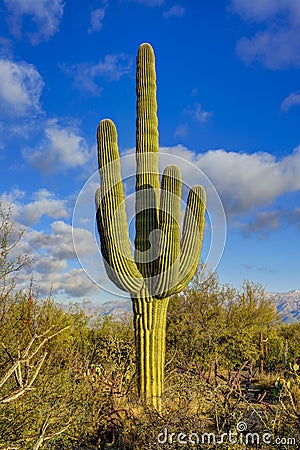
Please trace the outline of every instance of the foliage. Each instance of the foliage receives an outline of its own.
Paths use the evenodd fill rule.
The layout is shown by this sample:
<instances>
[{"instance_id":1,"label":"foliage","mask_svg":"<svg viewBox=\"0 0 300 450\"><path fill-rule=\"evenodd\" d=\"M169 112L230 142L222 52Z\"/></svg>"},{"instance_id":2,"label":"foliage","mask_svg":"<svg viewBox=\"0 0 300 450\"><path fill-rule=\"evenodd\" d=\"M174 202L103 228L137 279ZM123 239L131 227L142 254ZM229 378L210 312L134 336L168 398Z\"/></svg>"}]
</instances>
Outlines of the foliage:
<instances>
[{"instance_id":1,"label":"foliage","mask_svg":"<svg viewBox=\"0 0 300 450\"><path fill-rule=\"evenodd\" d=\"M245 281L240 291L234 289L228 285L220 286L217 275L213 274L202 283L200 272L195 276L192 284L181 294L171 298L168 311L167 330L168 357L173 361L170 367L183 366L196 362L207 366L213 357L218 360L221 367L234 368L240 366L245 360L253 360L256 364L260 359L260 336L262 332L264 340L268 340L277 328L279 319L272 304L265 299L264 291L261 286ZM172 360L172 351L175 355ZM269 358L264 354L265 359Z\"/></svg>"},{"instance_id":2,"label":"foliage","mask_svg":"<svg viewBox=\"0 0 300 450\"><path fill-rule=\"evenodd\" d=\"M60 448L64 445L83 440L93 442L100 439L103 432L102 425L108 418L112 419L134 376L133 353L133 334L127 324L115 323L109 318L94 320L91 327L91 319L81 310L77 308L66 311L50 298L44 300L30 299L24 293L18 300L5 318L5 323L1 330L1 339L4 344L0 353L0 379L11 373L4 386L1 387L0 414L1 444L13 445L17 448L27 449L38 448L49 441L50 448Z\"/></svg>"},{"instance_id":3,"label":"foliage","mask_svg":"<svg viewBox=\"0 0 300 450\"><path fill-rule=\"evenodd\" d=\"M267 302L260 286L246 281L240 291L219 283L216 274L202 283L199 272L183 294L172 297L168 313L167 372L166 384L162 398L164 414L141 404L138 395L135 367L135 346L132 319L127 317L119 321L106 317L92 315L77 305L67 307L56 303L51 295L40 299L31 282L27 291L16 291L15 282L22 263L11 278L5 278L5 291L1 290L0 365L0 450L86 450L107 449L130 450L183 448L177 439L180 434L196 433L206 439L205 444L199 443L194 448L230 450L229 443L206 443L211 433L218 437L236 428L238 423L246 423L248 432L260 433L267 432L282 439L276 448L283 450L289 448L288 439L295 438L299 440L300 397L299 324L288 325L278 324L272 305ZM18 254L7 254L2 264L18 264ZM234 446L237 450L257 448L268 449L269 445L254 446L238 443ZM264 374L259 373L262 355L264 359ZM165 442L165 430L175 434ZM12 230L7 216L7 227L1 230ZM265 344L261 355L261 335Z\"/></svg>"}]
</instances>

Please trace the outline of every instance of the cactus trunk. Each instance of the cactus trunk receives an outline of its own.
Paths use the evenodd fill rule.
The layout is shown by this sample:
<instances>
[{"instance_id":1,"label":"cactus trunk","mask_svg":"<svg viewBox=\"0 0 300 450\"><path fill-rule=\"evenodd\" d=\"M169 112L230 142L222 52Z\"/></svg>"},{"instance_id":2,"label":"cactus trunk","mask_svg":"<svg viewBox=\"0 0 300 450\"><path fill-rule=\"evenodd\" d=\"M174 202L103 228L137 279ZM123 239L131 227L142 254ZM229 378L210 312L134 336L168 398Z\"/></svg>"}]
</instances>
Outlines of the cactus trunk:
<instances>
[{"instance_id":1,"label":"cactus trunk","mask_svg":"<svg viewBox=\"0 0 300 450\"><path fill-rule=\"evenodd\" d=\"M158 167L158 128L156 94L156 78L154 53L150 44L142 44L138 50L136 83L137 103L136 138L136 228L134 257L131 252L127 221L116 128L113 122L107 119L101 121L98 127L98 158L101 183L96 193L96 214L102 254L107 274L112 281L121 289L130 293L133 305L135 334L137 353L138 388L141 397L160 411L164 380L166 325L167 308L170 295L180 292L191 280L199 263L204 226L205 204L205 192L202 186L194 186L189 192L183 226L182 236L180 231L181 211L181 192L182 186L180 170L175 166L166 166L160 182Z\"/></svg>"},{"instance_id":2,"label":"cactus trunk","mask_svg":"<svg viewBox=\"0 0 300 450\"><path fill-rule=\"evenodd\" d=\"M169 299L168 297L161 300L153 298L143 288L140 297L132 299L133 305L135 337L137 357L137 367L139 394L147 403L152 403L156 409L161 410L161 398L163 390L164 382L165 348L166 340L166 315Z\"/></svg>"}]
</instances>

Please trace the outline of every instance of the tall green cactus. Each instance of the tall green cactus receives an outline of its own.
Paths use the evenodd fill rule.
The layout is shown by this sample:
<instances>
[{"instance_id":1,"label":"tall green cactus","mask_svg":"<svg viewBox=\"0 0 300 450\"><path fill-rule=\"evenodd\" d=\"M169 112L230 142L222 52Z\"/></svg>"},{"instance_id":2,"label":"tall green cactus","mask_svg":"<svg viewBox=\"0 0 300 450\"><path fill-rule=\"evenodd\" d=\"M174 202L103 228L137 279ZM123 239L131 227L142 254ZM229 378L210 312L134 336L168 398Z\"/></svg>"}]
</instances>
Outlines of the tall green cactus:
<instances>
[{"instance_id":1,"label":"tall green cactus","mask_svg":"<svg viewBox=\"0 0 300 450\"><path fill-rule=\"evenodd\" d=\"M140 396L149 401L159 410L164 378L166 328L166 315L170 295L180 292L191 281L199 262L204 227L205 203L205 192L202 186L194 186L189 192L183 226L182 237L180 231L181 209L181 177L179 169L174 165L166 167L160 184L158 169L158 122L157 115L155 59L152 47L146 43L139 47L137 58L136 87L137 97L136 144L136 229L134 258L131 252L127 221L116 128L111 120L105 119L100 122L97 135L99 168L101 183L96 195L97 222L105 268L110 279L121 289L130 293L133 304L135 336L137 353L137 364Z\"/></svg>"}]
</instances>

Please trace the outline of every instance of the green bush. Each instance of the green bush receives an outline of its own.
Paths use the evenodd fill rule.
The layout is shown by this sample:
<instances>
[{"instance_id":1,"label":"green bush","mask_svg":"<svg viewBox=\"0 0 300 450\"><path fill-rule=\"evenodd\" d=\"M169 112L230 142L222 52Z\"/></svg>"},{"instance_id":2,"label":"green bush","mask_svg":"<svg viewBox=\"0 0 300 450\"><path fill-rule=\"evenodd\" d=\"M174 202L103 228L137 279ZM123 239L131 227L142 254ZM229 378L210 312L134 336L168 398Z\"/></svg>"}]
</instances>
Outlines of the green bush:
<instances>
[{"instance_id":1,"label":"green bush","mask_svg":"<svg viewBox=\"0 0 300 450\"><path fill-rule=\"evenodd\" d=\"M0 243L3 249L0 259L0 450L85 450L108 449L129 450L183 448L174 437L171 442L158 442L158 435L166 430L178 437L179 433L191 433L220 435L234 429L240 421L246 422L249 431L261 433L268 432L286 439L296 437L299 443L300 391L299 351L300 337L300 324L286 325L280 323L272 305L266 299L261 286L246 281L240 291L219 283L215 274L202 284L198 274L182 295L171 297L167 320L168 328L166 379L162 414L142 404L138 397L136 376L134 335L131 317L120 321L93 315L76 305L68 308L56 303L52 297L40 299L30 283L29 293L16 290L17 275L28 263L27 257L12 256L9 249L16 248L22 234L15 233L8 214L0 213ZM198 443L195 448L232 449L228 443L206 444ZM233 447L239 450L257 448L239 443ZM277 449L292 448L286 443L282 443ZM271 447L260 445L262 449Z\"/></svg>"}]
</instances>

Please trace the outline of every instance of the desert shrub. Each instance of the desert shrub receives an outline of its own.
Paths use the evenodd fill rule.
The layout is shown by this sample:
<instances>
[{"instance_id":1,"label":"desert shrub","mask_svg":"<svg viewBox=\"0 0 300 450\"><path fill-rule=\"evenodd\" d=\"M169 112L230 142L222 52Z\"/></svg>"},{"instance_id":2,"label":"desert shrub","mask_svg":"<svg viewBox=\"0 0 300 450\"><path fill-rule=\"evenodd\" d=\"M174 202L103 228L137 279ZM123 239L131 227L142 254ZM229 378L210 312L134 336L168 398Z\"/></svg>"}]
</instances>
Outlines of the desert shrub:
<instances>
[{"instance_id":1,"label":"desert shrub","mask_svg":"<svg viewBox=\"0 0 300 450\"><path fill-rule=\"evenodd\" d=\"M113 417L113 411L119 408L120 400L134 379L134 368L133 333L127 322L116 322L109 318L91 319L84 311L77 307L68 310L56 304L51 296L43 301L32 295L18 293L2 321L0 336L1 347L0 352L0 380L4 378L19 358L20 364L0 388L0 444L13 445L17 448L30 449L40 441L42 445L59 448L84 440L95 440L96 435L100 436L107 420ZM12 397L24 390L15 400L8 401L9 396ZM32 384L28 384L42 363ZM31 344L27 358L23 357Z\"/></svg>"},{"instance_id":2,"label":"desert shrub","mask_svg":"<svg viewBox=\"0 0 300 450\"><path fill-rule=\"evenodd\" d=\"M167 358L172 361L170 368L180 365L184 366L196 362L207 366L212 358L218 358L221 365L228 368L238 367L246 360L252 360L258 363L262 357L261 353L260 340L262 334L264 342L276 328L279 320L274 307L265 297L264 291L260 285L245 281L241 289L237 290L227 285L220 285L216 273L202 283L199 272L190 286L180 295L171 297L168 313L167 332ZM262 358L266 359L265 353Z\"/></svg>"},{"instance_id":3,"label":"desert shrub","mask_svg":"<svg viewBox=\"0 0 300 450\"><path fill-rule=\"evenodd\" d=\"M246 423L247 430L241 432L243 437L249 432L260 433L267 432L283 438L281 444L275 444L278 449L290 448L287 439L294 436L299 440L300 396L300 377L299 362L300 324L289 325L279 324L273 306L266 299L261 286L246 281L240 290L220 284L215 274L202 284L198 273L183 294L171 297L168 314L166 379L162 415L141 402L137 395L134 336L131 316L120 320L90 314L79 305L67 307L57 304L52 296L42 300L29 280L29 291L16 291L17 273L28 266L28 256L18 256L17 247L23 234L10 223L9 210L0 216L0 323L0 449L31 450L85 450L108 449L129 450L182 448L183 444L177 441L180 434L196 433L206 441L193 445L189 441L185 447L226 450L233 447L229 442L207 442L214 435L218 441L223 434L235 431L238 423ZM238 450L255 448L268 449L270 445L247 445L241 441L233 446Z\"/></svg>"}]
</instances>

